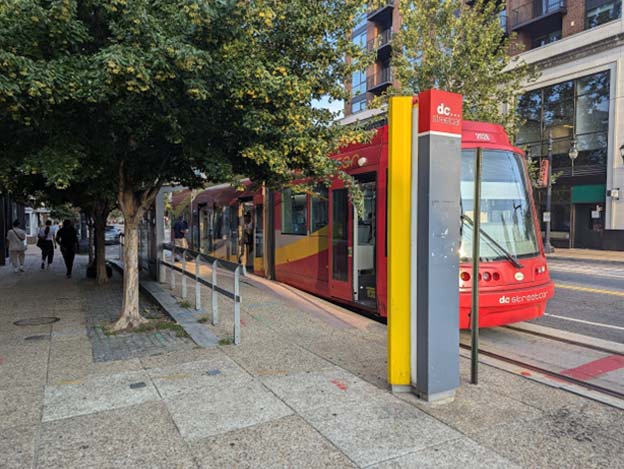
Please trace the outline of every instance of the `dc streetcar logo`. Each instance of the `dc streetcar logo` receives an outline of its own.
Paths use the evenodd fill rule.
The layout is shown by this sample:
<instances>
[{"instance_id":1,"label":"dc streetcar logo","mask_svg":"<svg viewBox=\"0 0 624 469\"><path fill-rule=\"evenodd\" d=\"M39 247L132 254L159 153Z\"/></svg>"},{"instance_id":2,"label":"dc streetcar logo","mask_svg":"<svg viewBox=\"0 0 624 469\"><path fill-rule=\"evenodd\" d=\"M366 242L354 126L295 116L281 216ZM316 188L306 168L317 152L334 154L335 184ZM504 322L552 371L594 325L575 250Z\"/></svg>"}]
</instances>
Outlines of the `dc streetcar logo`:
<instances>
[{"instance_id":1,"label":"dc streetcar logo","mask_svg":"<svg viewBox=\"0 0 624 469\"><path fill-rule=\"evenodd\" d=\"M530 294L513 296L513 297L503 295L498 299L499 304L503 305L508 304L512 304L529 303L543 300L547 298L547 292L544 291Z\"/></svg>"},{"instance_id":2,"label":"dc streetcar logo","mask_svg":"<svg viewBox=\"0 0 624 469\"><path fill-rule=\"evenodd\" d=\"M433 114L432 118L432 122L438 124L442 124L452 126L461 126L461 113L453 113L451 107L442 102L436 108L436 113Z\"/></svg>"}]
</instances>

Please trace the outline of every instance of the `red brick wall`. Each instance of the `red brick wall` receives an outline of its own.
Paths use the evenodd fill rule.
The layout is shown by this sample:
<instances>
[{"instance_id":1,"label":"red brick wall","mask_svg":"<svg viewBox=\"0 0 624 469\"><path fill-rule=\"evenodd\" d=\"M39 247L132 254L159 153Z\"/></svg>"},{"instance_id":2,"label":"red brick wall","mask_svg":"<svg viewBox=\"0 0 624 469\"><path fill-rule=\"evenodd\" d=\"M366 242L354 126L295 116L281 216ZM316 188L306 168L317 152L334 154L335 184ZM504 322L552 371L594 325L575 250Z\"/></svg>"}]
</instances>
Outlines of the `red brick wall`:
<instances>
[{"instance_id":1,"label":"red brick wall","mask_svg":"<svg viewBox=\"0 0 624 469\"><path fill-rule=\"evenodd\" d=\"M584 30L585 14L585 0L567 0L567 14L563 16L562 25L562 36L565 37L578 33Z\"/></svg>"}]
</instances>

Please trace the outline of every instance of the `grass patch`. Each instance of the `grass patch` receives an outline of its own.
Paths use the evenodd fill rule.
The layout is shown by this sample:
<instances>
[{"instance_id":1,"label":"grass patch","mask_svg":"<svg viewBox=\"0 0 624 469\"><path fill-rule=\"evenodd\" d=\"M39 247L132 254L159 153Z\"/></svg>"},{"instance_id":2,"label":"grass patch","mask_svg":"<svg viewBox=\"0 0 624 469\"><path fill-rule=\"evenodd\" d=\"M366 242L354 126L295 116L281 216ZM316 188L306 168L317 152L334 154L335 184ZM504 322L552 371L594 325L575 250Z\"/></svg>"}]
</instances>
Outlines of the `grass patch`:
<instances>
[{"instance_id":1,"label":"grass patch","mask_svg":"<svg viewBox=\"0 0 624 469\"><path fill-rule=\"evenodd\" d=\"M228 337L227 337L219 340L218 345L224 346L225 345L232 345L233 343L233 342L232 338Z\"/></svg>"},{"instance_id":2,"label":"grass patch","mask_svg":"<svg viewBox=\"0 0 624 469\"><path fill-rule=\"evenodd\" d=\"M198 319L197 318L197 322L202 324L205 323L206 323L211 319L207 316L203 316Z\"/></svg>"},{"instance_id":3,"label":"grass patch","mask_svg":"<svg viewBox=\"0 0 624 469\"><path fill-rule=\"evenodd\" d=\"M155 320L151 320L137 327L130 330L116 331L111 330L109 325L103 326L102 329L105 335L110 336L119 333L143 333L164 330L170 330L175 332L176 337L188 337L188 335L185 331L182 326L175 322L163 319L157 319Z\"/></svg>"},{"instance_id":4,"label":"grass patch","mask_svg":"<svg viewBox=\"0 0 624 469\"><path fill-rule=\"evenodd\" d=\"M192 305L191 304L188 300L184 299L179 301L178 300L178 305L182 308L186 309L190 309Z\"/></svg>"}]
</instances>

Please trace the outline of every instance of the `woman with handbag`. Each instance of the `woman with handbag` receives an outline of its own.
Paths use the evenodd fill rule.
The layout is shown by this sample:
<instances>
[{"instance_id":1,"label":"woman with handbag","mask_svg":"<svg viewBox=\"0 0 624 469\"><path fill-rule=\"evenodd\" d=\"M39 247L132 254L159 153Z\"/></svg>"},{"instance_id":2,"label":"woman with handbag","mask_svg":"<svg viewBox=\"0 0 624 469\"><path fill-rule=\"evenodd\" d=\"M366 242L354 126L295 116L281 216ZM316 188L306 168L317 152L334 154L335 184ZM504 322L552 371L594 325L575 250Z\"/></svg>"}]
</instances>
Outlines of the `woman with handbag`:
<instances>
[{"instance_id":1,"label":"woman with handbag","mask_svg":"<svg viewBox=\"0 0 624 469\"><path fill-rule=\"evenodd\" d=\"M25 252L27 248L25 241L26 239L26 235L25 231L19 228L20 224L18 220L15 220L12 225L12 229L7 233L7 237L10 259L15 273L24 271L24 266Z\"/></svg>"},{"instance_id":2,"label":"woman with handbag","mask_svg":"<svg viewBox=\"0 0 624 469\"><path fill-rule=\"evenodd\" d=\"M53 261L54 253L54 234L51 227L51 220L47 220L44 227L39 230L37 246L41 249L42 255L41 269L46 269L46 259L47 261L47 268L49 269Z\"/></svg>"}]
</instances>

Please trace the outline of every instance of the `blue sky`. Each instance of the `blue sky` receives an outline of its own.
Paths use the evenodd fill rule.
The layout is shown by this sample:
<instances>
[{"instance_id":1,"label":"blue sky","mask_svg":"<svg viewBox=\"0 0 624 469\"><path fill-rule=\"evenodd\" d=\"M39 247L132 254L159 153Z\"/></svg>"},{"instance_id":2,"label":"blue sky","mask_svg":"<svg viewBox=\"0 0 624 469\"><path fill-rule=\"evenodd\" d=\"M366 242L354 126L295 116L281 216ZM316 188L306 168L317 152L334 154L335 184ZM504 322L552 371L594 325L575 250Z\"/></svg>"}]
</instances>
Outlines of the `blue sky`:
<instances>
[{"instance_id":1,"label":"blue sky","mask_svg":"<svg viewBox=\"0 0 624 469\"><path fill-rule=\"evenodd\" d=\"M330 103L329 98L330 97L326 96L321 99L313 101L312 106L319 108L325 108L329 109L333 112L339 112L341 113L336 117L340 119L343 115L344 103L342 100L335 100Z\"/></svg>"}]
</instances>

